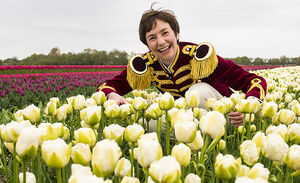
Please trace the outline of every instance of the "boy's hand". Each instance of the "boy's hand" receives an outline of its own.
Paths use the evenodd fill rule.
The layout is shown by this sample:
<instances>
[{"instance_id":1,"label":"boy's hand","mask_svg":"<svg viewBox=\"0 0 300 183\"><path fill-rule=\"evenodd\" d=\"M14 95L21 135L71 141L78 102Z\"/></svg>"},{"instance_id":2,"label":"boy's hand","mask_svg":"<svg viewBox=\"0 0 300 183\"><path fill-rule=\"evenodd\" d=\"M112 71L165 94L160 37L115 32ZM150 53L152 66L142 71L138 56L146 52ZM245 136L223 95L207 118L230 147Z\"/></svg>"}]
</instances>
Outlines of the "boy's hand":
<instances>
[{"instance_id":1,"label":"boy's hand","mask_svg":"<svg viewBox=\"0 0 300 183\"><path fill-rule=\"evenodd\" d=\"M243 125L243 117L244 117L243 113L235 112L233 111L229 113L229 119L231 119L231 124L235 125L234 126L234 127L238 127Z\"/></svg>"},{"instance_id":2,"label":"boy's hand","mask_svg":"<svg viewBox=\"0 0 300 183\"><path fill-rule=\"evenodd\" d=\"M119 95L120 94L114 93L110 93L108 97L109 100L115 100L118 105L120 105L128 103L128 102L124 97Z\"/></svg>"}]
</instances>

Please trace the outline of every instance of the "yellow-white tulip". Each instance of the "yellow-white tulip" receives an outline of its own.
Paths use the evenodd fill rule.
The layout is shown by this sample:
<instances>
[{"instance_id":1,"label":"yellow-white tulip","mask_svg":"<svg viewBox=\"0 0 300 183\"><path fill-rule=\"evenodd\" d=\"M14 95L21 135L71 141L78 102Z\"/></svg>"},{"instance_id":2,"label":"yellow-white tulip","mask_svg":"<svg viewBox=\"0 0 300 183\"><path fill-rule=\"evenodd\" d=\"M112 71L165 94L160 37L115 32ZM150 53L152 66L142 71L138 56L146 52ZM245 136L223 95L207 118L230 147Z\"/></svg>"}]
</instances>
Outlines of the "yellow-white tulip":
<instances>
[{"instance_id":1,"label":"yellow-white tulip","mask_svg":"<svg viewBox=\"0 0 300 183\"><path fill-rule=\"evenodd\" d=\"M258 132L253 136L252 140L256 145L257 149L258 147L260 151L262 147L266 137L264 133L260 132Z\"/></svg>"},{"instance_id":2,"label":"yellow-white tulip","mask_svg":"<svg viewBox=\"0 0 300 183\"><path fill-rule=\"evenodd\" d=\"M129 103L125 103L127 104L124 104L120 106L121 110L121 117L124 119L129 116L129 115L134 113L134 110L131 104Z\"/></svg>"},{"instance_id":3,"label":"yellow-white tulip","mask_svg":"<svg viewBox=\"0 0 300 183\"><path fill-rule=\"evenodd\" d=\"M123 177L127 176L131 176L131 164L129 160L123 157L124 158L122 158L118 161L114 170L115 175L118 176Z\"/></svg>"},{"instance_id":4,"label":"yellow-white tulip","mask_svg":"<svg viewBox=\"0 0 300 183\"><path fill-rule=\"evenodd\" d=\"M115 167L120 158L122 154L121 150L117 143L115 141L107 140L109 139L104 139L104 140L97 142L92 152L92 163L93 173L98 176L105 177L109 175L114 172Z\"/></svg>"},{"instance_id":5,"label":"yellow-white tulip","mask_svg":"<svg viewBox=\"0 0 300 183\"><path fill-rule=\"evenodd\" d=\"M13 115L15 120L19 122L24 120L22 112L22 110L20 110L16 111Z\"/></svg>"},{"instance_id":6,"label":"yellow-white tulip","mask_svg":"<svg viewBox=\"0 0 300 183\"><path fill-rule=\"evenodd\" d=\"M248 176L250 169L249 167L245 165L241 165L239 170L236 176L237 177L239 177Z\"/></svg>"},{"instance_id":7,"label":"yellow-white tulip","mask_svg":"<svg viewBox=\"0 0 300 183\"><path fill-rule=\"evenodd\" d=\"M221 102L220 100L216 100L212 105L212 109L213 111L217 111L223 114L226 114L227 113L227 109L225 103Z\"/></svg>"},{"instance_id":8,"label":"yellow-white tulip","mask_svg":"<svg viewBox=\"0 0 300 183\"><path fill-rule=\"evenodd\" d=\"M287 125L281 124L277 126L271 125L266 129L266 135L268 135L272 133L273 133L277 134L281 136L285 142L289 139L286 138L288 138L287 134L288 130L286 126Z\"/></svg>"},{"instance_id":9,"label":"yellow-white tulip","mask_svg":"<svg viewBox=\"0 0 300 183\"><path fill-rule=\"evenodd\" d=\"M293 145L289 148L286 158L286 162L289 168L292 168L294 170L299 170L300 168L300 145Z\"/></svg>"},{"instance_id":10,"label":"yellow-white tulip","mask_svg":"<svg viewBox=\"0 0 300 183\"><path fill-rule=\"evenodd\" d=\"M261 111L261 115L265 118L267 118L272 119L276 113L278 109L278 105L274 102L273 101L271 102L263 102L262 110Z\"/></svg>"},{"instance_id":11,"label":"yellow-white tulip","mask_svg":"<svg viewBox=\"0 0 300 183\"><path fill-rule=\"evenodd\" d=\"M53 127L51 128L53 128L57 135L55 135L59 138L62 138L64 135L64 127L62 123L54 123L50 125Z\"/></svg>"},{"instance_id":12,"label":"yellow-white tulip","mask_svg":"<svg viewBox=\"0 0 300 183\"><path fill-rule=\"evenodd\" d=\"M159 102L159 107L163 110L169 110L174 107L175 103L174 97L170 94L171 93L166 92L159 98L158 104Z\"/></svg>"},{"instance_id":13,"label":"yellow-white tulip","mask_svg":"<svg viewBox=\"0 0 300 183\"><path fill-rule=\"evenodd\" d=\"M140 183L140 182L138 178L125 176L125 177L122 178L121 183Z\"/></svg>"},{"instance_id":14,"label":"yellow-white tulip","mask_svg":"<svg viewBox=\"0 0 300 183\"><path fill-rule=\"evenodd\" d=\"M30 105L24 109L22 111L23 116L24 120L28 120L32 123L35 123L40 121L40 109L34 105L32 105L34 104Z\"/></svg>"},{"instance_id":15,"label":"yellow-white tulip","mask_svg":"<svg viewBox=\"0 0 300 183\"><path fill-rule=\"evenodd\" d=\"M105 101L103 105L105 109L110 106L114 104L117 104L115 100L110 99L106 101Z\"/></svg>"},{"instance_id":16,"label":"yellow-white tulip","mask_svg":"<svg viewBox=\"0 0 300 183\"><path fill-rule=\"evenodd\" d=\"M196 123L192 121L186 121L184 122L176 123L174 126L175 136L178 141L184 143L192 143L196 136L197 126L196 128Z\"/></svg>"},{"instance_id":17,"label":"yellow-white tulip","mask_svg":"<svg viewBox=\"0 0 300 183\"><path fill-rule=\"evenodd\" d=\"M81 143L79 143L72 147L71 156L72 159L74 163L79 164L86 166L88 166L91 160L91 151L89 145Z\"/></svg>"},{"instance_id":18,"label":"yellow-white tulip","mask_svg":"<svg viewBox=\"0 0 300 183\"><path fill-rule=\"evenodd\" d=\"M181 170L180 165L173 156L166 156L164 157L163 157L159 160L154 162L150 165L149 172L150 175L152 179L156 182L173 183L179 181L181 174Z\"/></svg>"},{"instance_id":19,"label":"yellow-white tulip","mask_svg":"<svg viewBox=\"0 0 300 183\"><path fill-rule=\"evenodd\" d=\"M93 147L96 142L96 135L93 129L89 128L80 128L74 131L74 135L75 143L82 143L87 144L91 147Z\"/></svg>"},{"instance_id":20,"label":"yellow-white tulip","mask_svg":"<svg viewBox=\"0 0 300 183\"><path fill-rule=\"evenodd\" d=\"M54 140L59 137L58 136L57 131L56 131L51 123L41 123L38 128L41 136L40 137L40 144L44 141L50 140Z\"/></svg>"},{"instance_id":21,"label":"yellow-white tulip","mask_svg":"<svg viewBox=\"0 0 300 183\"><path fill-rule=\"evenodd\" d=\"M51 98L50 98L49 102L55 103L58 107L60 105L60 101L58 97L53 97Z\"/></svg>"},{"instance_id":22,"label":"yellow-white tulip","mask_svg":"<svg viewBox=\"0 0 300 183\"><path fill-rule=\"evenodd\" d=\"M71 168L72 174L68 181L68 183L80 183L84 182L97 183L112 183L108 180L104 181L102 177L98 177L92 174L91 169L90 167L79 165L81 164L72 164Z\"/></svg>"},{"instance_id":23,"label":"yellow-white tulip","mask_svg":"<svg viewBox=\"0 0 300 183\"><path fill-rule=\"evenodd\" d=\"M153 103L153 104L149 106L149 108L144 112L146 112L146 116L147 114L151 119L155 119L156 120L162 116L163 114L163 112L160 108L158 104L159 103Z\"/></svg>"},{"instance_id":24,"label":"yellow-white tulip","mask_svg":"<svg viewBox=\"0 0 300 183\"><path fill-rule=\"evenodd\" d=\"M32 126L31 125L30 121L26 120L26 121L19 122L13 121L7 124L3 127L2 128L1 132L1 136L3 140L4 141L10 143L16 143L19 136L23 128L30 126Z\"/></svg>"},{"instance_id":25,"label":"yellow-white tulip","mask_svg":"<svg viewBox=\"0 0 300 183\"><path fill-rule=\"evenodd\" d=\"M93 94L92 93L92 98L96 101L97 105L103 105L104 103L107 99L104 92L100 91L97 92Z\"/></svg>"},{"instance_id":26,"label":"yellow-white tulip","mask_svg":"<svg viewBox=\"0 0 300 183\"><path fill-rule=\"evenodd\" d=\"M196 151L200 150L203 146L203 142L204 144L203 139L201 133L201 132L199 129L196 133L196 137L195 138L191 143L187 143L187 144L191 149L192 151Z\"/></svg>"},{"instance_id":27,"label":"yellow-white tulip","mask_svg":"<svg viewBox=\"0 0 300 183\"><path fill-rule=\"evenodd\" d=\"M49 167L54 168L61 168L65 167L68 163L70 159L71 153L71 144L67 145L65 141L61 139L57 139L55 140L51 140L43 142L42 147L41 145L42 156L45 162Z\"/></svg>"},{"instance_id":28,"label":"yellow-white tulip","mask_svg":"<svg viewBox=\"0 0 300 183\"><path fill-rule=\"evenodd\" d=\"M179 162L182 167L185 167L189 165L191 157L191 149L187 146L182 143L179 144L174 146L173 147L171 153L172 156L176 158L175 159Z\"/></svg>"},{"instance_id":29,"label":"yellow-white tulip","mask_svg":"<svg viewBox=\"0 0 300 183\"><path fill-rule=\"evenodd\" d=\"M112 104L112 105L106 107L104 112L106 115L106 116L110 118L114 118L121 117L121 110L120 106L116 104Z\"/></svg>"},{"instance_id":30,"label":"yellow-white tulip","mask_svg":"<svg viewBox=\"0 0 300 183\"><path fill-rule=\"evenodd\" d=\"M288 134L289 143L290 142L294 144L299 144L300 142L300 124L298 123L294 123L290 125L289 125L287 134Z\"/></svg>"},{"instance_id":31,"label":"yellow-white tulip","mask_svg":"<svg viewBox=\"0 0 300 183\"><path fill-rule=\"evenodd\" d=\"M175 100L175 106L173 106L179 109L186 109L187 105L185 100L186 99L182 97Z\"/></svg>"},{"instance_id":32,"label":"yellow-white tulip","mask_svg":"<svg viewBox=\"0 0 300 183\"><path fill-rule=\"evenodd\" d=\"M85 101L85 107L93 106L97 106L97 103L94 98L87 98Z\"/></svg>"},{"instance_id":33,"label":"yellow-white tulip","mask_svg":"<svg viewBox=\"0 0 300 183\"><path fill-rule=\"evenodd\" d=\"M192 108L197 107L200 105L200 92L197 90L188 90L187 92L186 90L185 96L185 100L187 105Z\"/></svg>"},{"instance_id":34,"label":"yellow-white tulip","mask_svg":"<svg viewBox=\"0 0 300 183\"><path fill-rule=\"evenodd\" d=\"M66 120L67 116L68 108L67 107L63 105L64 106L59 107L56 111L56 118L58 121L62 121Z\"/></svg>"},{"instance_id":35,"label":"yellow-white tulip","mask_svg":"<svg viewBox=\"0 0 300 183\"><path fill-rule=\"evenodd\" d=\"M253 165L258 161L259 157L259 150L254 142L250 140L247 140L243 142L242 143L240 146L240 154L244 162L248 165Z\"/></svg>"},{"instance_id":36,"label":"yellow-white tulip","mask_svg":"<svg viewBox=\"0 0 300 183\"><path fill-rule=\"evenodd\" d=\"M138 124L134 123L136 124L130 125L128 125L125 129L124 136L126 141L129 142L133 143L137 142L138 138L142 135L143 135L145 131L144 130L142 126Z\"/></svg>"},{"instance_id":37,"label":"yellow-white tulip","mask_svg":"<svg viewBox=\"0 0 300 183\"><path fill-rule=\"evenodd\" d=\"M218 100L215 98L208 98L206 102L206 108L210 110L212 110L212 109L214 105L214 103Z\"/></svg>"},{"instance_id":38,"label":"yellow-white tulip","mask_svg":"<svg viewBox=\"0 0 300 183\"><path fill-rule=\"evenodd\" d=\"M34 174L29 172L26 172L26 183L36 183L36 179ZM20 183L23 183L23 173L22 171L19 175L19 179Z\"/></svg>"},{"instance_id":39,"label":"yellow-white tulip","mask_svg":"<svg viewBox=\"0 0 300 183\"><path fill-rule=\"evenodd\" d=\"M254 113L248 113L244 114L245 116L244 118L245 122L250 122L250 123L254 121L255 117Z\"/></svg>"},{"instance_id":40,"label":"yellow-white tulip","mask_svg":"<svg viewBox=\"0 0 300 183\"><path fill-rule=\"evenodd\" d=\"M56 113L57 105L55 102L48 102L46 107L45 111L47 115L54 115Z\"/></svg>"},{"instance_id":41,"label":"yellow-white tulip","mask_svg":"<svg viewBox=\"0 0 300 183\"><path fill-rule=\"evenodd\" d=\"M122 144L123 140L123 136L125 129L126 128L119 126L121 125L116 124L112 124L110 125L105 127L103 131L104 137L104 138L108 139L113 140L116 142L120 145Z\"/></svg>"},{"instance_id":42,"label":"yellow-white tulip","mask_svg":"<svg viewBox=\"0 0 300 183\"><path fill-rule=\"evenodd\" d=\"M263 167L265 166L264 165L260 163L256 163L250 170L248 174L248 178L249 177L253 179L261 178L267 181L270 173L268 169Z\"/></svg>"},{"instance_id":43,"label":"yellow-white tulip","mask_svg":"<svg viewBox=\"0 0 300 183\"><path fill-rule=\"evenodd\" d=\"M229 180L235 177L236 176L241 165L241 160L240 158L236 159L230 154L222 155L221 153L217 155L216 160L214 165L215 169L216 176L223 180Z\"/></svg>"},{"instance_id":44,"label":"yellow-white tulip","mask_svg":"<svg viewBox=\"0 0 300 183\"><path fill-rule=\"evenodd\" d=\"M219 100L223 103L224 103L226 108L225 113L227 113L231 112L232 109L234 105L233 101L229 98L225 97L224 97Z\"/></svg>"},{"instance_id":45,"label":"yellow-white tulip","mask_svg":"<svg viewBox=\"0 0 300 183\"><path fill-rule=\"evenodd\" d=\"M226 120L223 114L216 111L210 111L204 116L200 119L200 128L203 134L207 134L208 135L212 138L214 139L224 135L225 129L224 127L226 123Z\"/></svg>"},{"instance_id":46,"label":"yellow-white tulip","mask_svg":"<svg viewBox=\"0 0 300 183\"><path fill-rule=\"evenodd\" d=\"M182 109L178 110L176 109L171 117L171 124L173 128L175 124L178 123L189 121L193 121L193 116L194 118L192 110L186 110ZM170 111L172 114L173 110L173 109L171 109Z\"/></svg>"},{"instance_id":47,"label":"yellow-white tulip","mask_svg":"<svg viewBox=\"0 0 300 183\"><path fill-rule=\"evenodd\" d=\"M291 110L287 109L282 109L278 112L277 119L280 123L282 123L288 125L292 123L295 117L295 113Z\"/></svg>"},{"instance_id":48,"label":"yellow-white tulip","mask_svg":"<svg viewBox=\"0 0 300 183\"><path fill-rule=\"evenodd\" d=\"M198 175L191 173L189 173L185 178L184 183L201 183L201 179Z\"/></svg>"},{"instance_id":49,"label":"yellow-white tulip","mask_svg":"<svg viewBox=\"0 0 300 183\"><path fill-rule=\"evenodd\" d=\"M147 100L141 97L135 97L132 103L133 108L137 111L143 111L147 109L148 105L148 104Z\"/></svg>"},{"instance_id":50,"label":"yellow-white tulip","mask_svg":"<svg viewBox=\"0 0 300 183\"><path fill-rule=\"evenodd\" d=\"M230 96L230 98L232 101L235 106L238 102L240 100L244 98L244 94L234 93Z\"/></svg>"},{"instance_id":51,"label":"yellow-white tulip","mask_svg":"<svg viewBox=\"0 0 300 183\"><path fill-rule=\"evenodd\" d=\"M75 96L73 96L71 97L66 98L68 104L72 106L73 109L74 105Z\"/></svg>"},{"instance_id":52,"label":"yellow-white tulip","mask_svg":"<svg viewBox=\"0 0 300 183\"><path fill-rule=\"evenodd\" d=\"M294 105L291 109L295 114L296 116L300 116L300 104L295 104L297 105Z\"/></svg>"},{"instance_id":53,"label":"yellow-white tulip","mask_svg":"<svg viewBox=\"0 0 300 183\"><path fill-rule=\"evenodd\" d=\"M23 128L18 139L16 143L16 151L19 157L24 161L26 161L30 160L35 157L38 149L40 138L39 130L34 126Z\"/></svg>"},{"instance_id":54,"label":"yellow-white tulip","mask_svg":"<svg viewBox=\"0 0 300 183\"><path fill-rule=\"evenodd\" d=\"M92 126L95 125L100 122L101 118L101 106L88 106L88 107L81 110L80 112L80 116L81 120L84 120L87 124Z\"/></svg>"},{"instance_id":55,"label":"yellow-white tulip","mask_svg":"<svg viewBox=\"0 0 300 183\"><path fill-rule=\"evenodd\" d=\"M147 92L144 90L133 90L132 92L134 96L134 97L138 97L147 98Z\"/></svg>"},{"instance_id":56,"label":"yellow-white tulip","mask_svg":"<svg viewBox=\"0 0 300 183\"><path fill-rule=\"evenodd\" d=\"M157 140L153 140L144 138L143 140L138 140L138 147L134 149L134 153L137 160L140 165L145 168L148 168L152 162L153 162L160 159L161 158L163 154L161 146Z\"/></svg>"},{"instance_id":57,"label":"yellow-white tulip","mask_svg":"<svg viewBox=\"0 0 300 183\"><path fill-rule=\"evenodd\" d=\"M265 142L263 144L262 150L262 154L267 158L276 162L281 163L285 160L286 155L288 151L288 145L284 142L283 138L279 135L274 133L270 133L272 134L267 135Z\"/></svg>"},{"instance_id":58,"label":"yellow-white tulip","mask_svg":"<svg viewBox=\"0 0 300 183\"><path fill-rule=\"evenodd\" d=\"M86 105L85 96L81 95L76 95L78 96L75 96L73 103L73 107L75 110L79 110L83 109Z\"/></svg>"}]
</instances>

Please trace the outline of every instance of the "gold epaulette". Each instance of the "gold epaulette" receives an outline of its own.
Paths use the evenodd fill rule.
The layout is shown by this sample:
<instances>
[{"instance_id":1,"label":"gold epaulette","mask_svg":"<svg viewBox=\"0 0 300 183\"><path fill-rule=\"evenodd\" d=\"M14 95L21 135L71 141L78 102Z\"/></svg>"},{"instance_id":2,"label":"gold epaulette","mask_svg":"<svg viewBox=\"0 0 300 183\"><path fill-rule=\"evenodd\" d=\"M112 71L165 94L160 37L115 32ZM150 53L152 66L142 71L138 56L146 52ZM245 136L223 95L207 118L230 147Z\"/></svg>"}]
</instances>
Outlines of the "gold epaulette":
<instances>
[{"instance_id":1,"label":"gold epaulette","mask_svg":"<svg viewBox=\"0 0 300 183\"><path fill-rule=\"evenodd\" d=\"M99 92L100 91L101 91L106 88L114 90L116 92L115 88L111 87L112 86L107 86L106 83L104 83L102 84L98 87Z\"/></svg>"},{"instance_id":2,"label":"gold epaulette","mask_svg":"<svg viewBox=\"0 0 300 183\"><path fill-rule=\"evenodd\" d=\"M218 59L214 48L210 43L204 42L199 44L193 54L193 57L190 62L191 66L191 74L193 78L197 80L207 77L213 73L216 68L218 64Z\"/></svg>"},{"instance_id":3,"label":"gold epaulette","mask_svg":"<svg viewBox=\"0 0 300 183\"><path fill-rule=\"evenodd\" d=\"M142 56L138 55L134 56L129 60L127 67L127 80L132 89L143 90L149 87L151 83L151 73L146 62L145 61Z\"/></svg>"}]
</instances>

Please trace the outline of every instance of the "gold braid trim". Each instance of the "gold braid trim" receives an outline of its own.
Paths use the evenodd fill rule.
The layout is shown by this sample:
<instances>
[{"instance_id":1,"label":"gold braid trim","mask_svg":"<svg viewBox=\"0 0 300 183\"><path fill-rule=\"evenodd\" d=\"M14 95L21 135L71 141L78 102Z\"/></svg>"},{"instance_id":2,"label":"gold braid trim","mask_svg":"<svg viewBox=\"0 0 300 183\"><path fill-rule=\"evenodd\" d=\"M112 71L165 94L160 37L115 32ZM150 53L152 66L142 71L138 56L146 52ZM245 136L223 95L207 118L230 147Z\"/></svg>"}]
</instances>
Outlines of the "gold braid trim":
<instances>
[{"instance_id":1,"label":"gold braid trim","mask_svg":"<svg viewBox=\"0 0 300 183\"><path fill-rule=\"evenodd\" d=\"M151 82L151 75L150 68L149 70L147 63L146 66L146 70L142 72L139 72L134 69L132 65L132 61L136 58L139 57L143 58L140 56L135 56L129 60L127 67L127 80L132 89L143 90L147 89L150 86Z\"/></svg>"},{"instance_id":2,"label":"gold braid trim","mask_svg":"<svg viewBox=\"0 0 300 183\"><path fill-rule=\"evenodd\" d=\"M197 80L207 77L214 72L218 64L218 60L214 47L209 43L200 43L194 53L194 55L190 62L191 64L191 74L193 78ZM205 45L208 47L209 47L208 52L203 58L197 58L196 55L199 47Z\"/></svg>"},{"instance_id":3,"label":"gold braid trim","mask_svg":"<svg viewBox=\"0 0 300 183\"><path fill-rule=\"evenodd\" d=\"M247 93L255 87L258 87L260 90L260 99L263 100L265 96L265 92L262 86L260 85L261 81L260 79L256 78L254 79L252 79L251 82L252 84L250 88L248 89Z\"/></svg>"},{"instance_id":4,"label":"gold braid trim","mask_svg":"<svg viewBox=\"0 0 300 183\"><path fill-rule=\"evenodd\" d=\"M101 91L106 88L114 90L116 92L115 88L108 86L106 86L106 83L101 84L98 88L100 92Z\"/></svg>"}]
</instances>

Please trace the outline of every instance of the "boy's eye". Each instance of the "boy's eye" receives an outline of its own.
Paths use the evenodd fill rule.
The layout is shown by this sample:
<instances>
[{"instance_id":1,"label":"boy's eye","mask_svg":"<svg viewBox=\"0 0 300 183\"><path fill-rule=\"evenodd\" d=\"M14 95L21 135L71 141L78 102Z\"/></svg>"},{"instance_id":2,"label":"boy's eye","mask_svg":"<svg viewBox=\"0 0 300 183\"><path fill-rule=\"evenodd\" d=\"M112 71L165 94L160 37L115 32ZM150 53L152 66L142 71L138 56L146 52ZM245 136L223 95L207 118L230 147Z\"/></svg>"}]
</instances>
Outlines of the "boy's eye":
<instances>
[{"instance_id":1,"label":"boy's eye","mask_svg":"<svg viewBox=\"0 0 300 183\"><path fill-rule=\"evenodd\" d=\"M164 35L168 34L168 31L164 31L163 34Z\"/></svg>"}]
</instances>

